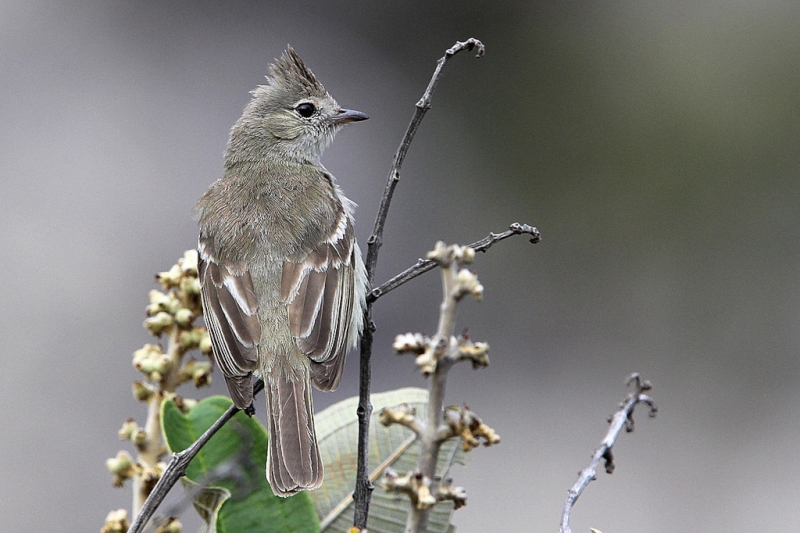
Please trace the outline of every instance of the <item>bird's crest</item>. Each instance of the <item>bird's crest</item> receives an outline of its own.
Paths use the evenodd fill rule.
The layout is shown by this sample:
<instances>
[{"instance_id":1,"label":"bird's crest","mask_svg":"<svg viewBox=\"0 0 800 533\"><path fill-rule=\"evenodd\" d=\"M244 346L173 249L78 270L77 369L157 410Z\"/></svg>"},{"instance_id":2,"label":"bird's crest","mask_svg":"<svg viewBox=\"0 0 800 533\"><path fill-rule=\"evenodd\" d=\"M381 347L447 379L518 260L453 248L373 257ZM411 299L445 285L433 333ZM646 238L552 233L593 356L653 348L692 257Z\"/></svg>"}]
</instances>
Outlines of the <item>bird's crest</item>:
<instances>
[{"instance_id":1,"label":"bird's crest","mask_svg":"<svg viewBox=\"0 0 800 533\"><path fill-rule=\"evenodd\" d=\"M295 95L309 95L322 96L327 94L325 89L310 69L307 68L302 60L291 46L287 46L287 50L270 67L270 74L267 78L268 86L259 86L253 93L255 97L262 92L273 92L278 91Z\"/></svg>"}]
</instances>

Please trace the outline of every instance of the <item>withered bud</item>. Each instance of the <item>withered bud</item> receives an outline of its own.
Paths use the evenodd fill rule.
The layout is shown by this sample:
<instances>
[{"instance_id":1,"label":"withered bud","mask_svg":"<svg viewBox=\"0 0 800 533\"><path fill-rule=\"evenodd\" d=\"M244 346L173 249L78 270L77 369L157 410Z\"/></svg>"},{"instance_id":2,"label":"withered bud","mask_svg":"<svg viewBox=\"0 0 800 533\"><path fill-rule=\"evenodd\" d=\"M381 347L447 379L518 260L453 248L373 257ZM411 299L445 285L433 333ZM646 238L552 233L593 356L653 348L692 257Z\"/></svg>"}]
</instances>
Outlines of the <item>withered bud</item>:
<instances>
[{"instance_id":1,"label":"withered bud","mask_svg":"<svg viewBox=\"0 0 800 533\"><path fill-rule=\"evenodd\" d=\"M427 253L427 258L435 262L441 267L449 267L455 261L458 265L470 264L474 259L476 251L468 246L463 246L455 244L447 246L443 241L438 241L435 246L434 250Z\"/></svg>"},{"instance_id":2,"label":"withered bud","mask_svg":"<svg viewBox=\"0 0 800 533\"><path fill-rule=\"evenodd\" d=\"M437 501L441 501L450 500L454 502L454 509L458 509L466 505L467 495L465 489L462 487L452 487L452 478L448 478L442 481L436 492L436 497Z\"/></svg>"},{"instance_id":3,"label":"withered bud","mask_svg":"<svg viewBox=\"0 0 800 533\"><path fill-rule=\"evenodd\" d=\"M203 327L198 326L188 330L181 331L178 336L178 340L179 344L184 351L188 351L199 347L204 338L208 336L207 330Z\"/></svg>"},{"instance_id":4,"label":"withered bud","mask_svg":"<svg viewBox=\"0 0 800 533\"><path fill-rule=\"evenodd\" d=\"M481 301L484 289L478 280L477 276L472 272L467 269L462 269L458 271L457 280L457 285L455 297L458 299L470 293L477 301Z\"/></svg>"},{"instance_id":5,"label":"withered bud","mask_svg":"<svg viewBox=\"0 0 800 533\"><path fill-rule=\"evenodd\" d=\"M118 487L123 485L125 480L131 478L135 472L135 464L133 459L127 451L122 450L113 458L106 459L106 467L114 476L113 480L114 486Z\"/></svg>"},{"instance_id":6,"label":"withered bud","mask_svg":"<svg viewBox=\"0 0 800 533\"><path fill-rule=\"evenodd\" d=\"M146 308L146 312L148 316L152 316L161 311L169 311L171 304L171 300L170 296L153 288L148 294L148 298L150 303Z\"/></svg>"},{"instance_id":7,"label":"withered bud","mask_svg":"<svg viewBox=\"0 0 800 533\"><path fill-rule=\"evenodd\" d=\"M421 354L425 351L430 339L426 336L419 333L407 333L405 334L397 335L393 344L393 349L400 354L407 353Z\"/></svg>"},{"instance_id":8,"label":"withered bud","mask_svg":"<svg viewBox=\"0 0 800 533\"><path fill-rule=\"evenodd\" d=\"M148 493L153 489L165 470L167 465L163 462L158 462L155 467L151 467L148 465L141 465L142 467L140 475L143 485Z\"/></svg>"},{"instance_id":9,"label":"withered bud","mask_svg":"<svg viewBox=\"0 0 800 533\"><path fill-rule=\"evenodd\" d=\"M401 477L392 468L387 468L384 473L381 484L385 490L392 492L400 492L408 495L417 508L422 509L428 508L436 503L436 500L431 493L430 489L431 481L427 476L419 473L410 472Z\"/></svg>"},{"instance_id":10,"label":"withered bud","mask_svg":"<svg viewBox=\"0 0 800 533\"><path fill-rule=\"evenodd\" d=\"M156 280L161 284L165 291L178 286L182 277L183 273L179 265L175 264L167 271L158 273L156 276Z\"/></svg>"},{"instance_id":11,"label":"withered bud","mask_svg":"<svg viewBox=\"0 0 800 533\"><path fill-rule=\"evenodd\" d=\"M148 377L152 381L160 381L164 373L168 371L171 365L170 357L163 353L160 345L148 344L134 353L133 362L133 366Z\"/></svg>"},{"instance_id":12,"label":"withered bud","mask_svg":"<svg viewBox=\"0 0 800 533\"><path fill-rule=\"evenodd\" d=\"M418 509L425 509L436 504L436 498L431 494L430 485L430 479L426 476L419 475L412 478L417 480L416 488L417 494L417 503L416 505Z\"/></svg>"},{"instance_id":13,"label":"withered bud","mask_svg":"<svg viewBox=\"0 0 800 533\"><path fill-rule=\"evenodd\" d=\"M180 327L185 328L190 327L195 317L194 313L189 309L182 307L177 310L174 316L176 322Z\"/></svg>"},{"instance_id":14,"label":"withered bud","mask_svg":"<svg viewBox=\"0 0 800 533\"><path fill-rule=\"evenodd\" d=\"M133 396L138 400L143 401L147 401L156 391L156 389L150 385L140 380L136 380L133 384Z\"/></svg>"},{"instance_id":15,"label":"withered bud","mask_svg":"<svg viewBox=\"0 0 800 533\"><path fill-rule=\"evenodd\" d=\"M182 273L195 278L198 276L198 254L195 249L185 251L183 257L177 261Z\"/></svg>"},{"instance_id":16,"label":"withered bud","mask_svg":"<svg viewBox=\"0 0 800 533\"><path fill-rule=\"evenodd\" d=\"M196 387L210 384L212 367L211 363L207 361L202 362L191 359L185 363L181 370L180 381L194 381Z\"/></svg>"},{"instance_id":17,"label":"withered bud","mask_svg":"<svg viewBox=\"0 0 800 533\"><path fill-rule=\"evenodd\" d=\"M489 365L489 361L488 355L489 345L484 342L476 342L474 343L468 340L464 341L463 338L459 345L457 359L460 360L467 359L471 361L474 369L483 368Z\"/></svg>"},{"instance_id":18,"label":"withered bud","mask_svg":"<svg viewBox=\"0 0 800 533\"><path fill-rule=\"evenodd\" d=\"M130 527L130 523L128 519L127 512L125 509L117 509L119 510L109 512L106 518L105 523L100 533L126 533Z\"/></svg>"},{"instance_id":19,"label":"withered bud","mask_svg":"<svg viewBox=\"0 0 800 533\"><path fill-rule=\"evenodd\" d=\"M200 296L200 285L198 279L195 277L184 277L180 283L180 289L185 295L192 296Z\"/></svg>"},{"instance_id":20,"label":"withered bud","mask_svg":"<svg viewBox=\"0 0 800 533\"><path fill-rule=\"evenodd\" d=\"M174 323L172 315L165 311L161 311L148 318L144 321L144 325L154 336L160 336L164 330L170 327Z\"/></svg>"},{"instance_id":21,"label":"withered bud","mask_svg":"<svg viewBox=\"0 0 800 533\"><path fill-rule=\"evenodd\" d=\"M209 333L206 328L202 328L202 335L199 344L198 348L203 354L207 355L211 354L212 350L212 346Z\"/></svg>"},{"instance_id":22,"label":"withered bud","mask_svg":"<svg viewBox=\"0 0 800 533\"><path fill-rule=\"evenodd\" d=\"M418 435L422 434L423 424L416 416L416 408L409 406L406 402L393 408L386 407L381 410L379 414L379 420L381 424L388 427L393 424L400 424L414 431Z\"/></svg>"},{"instance_id":23,"label":"withered bud","mask_svg":"<svg viewBox=\"0 0 800 533\"><path fill-rule=\"evenodd\" d=\"M473 412L466 407L450 406L445 409L444 416L444 422L450 428L452 435L462 437L462 449L467 453L480 444L479 439L483 439L484 446L488 446L500 443L500 437L494 430L482 422L480 418Z\"/></svg>"},{"instance_id":24,"label":"withered bud","mask_svg":"<svg viewBox=\"0 0 800 533\"><path fill-rule=\"evenodd\" d=\"M415 359L416 365L426 378L435 372L437 364L437 359L435 356L435 349L431 346L429 344L425 351Z\"/></svg>"},{"instance_id":25,"label":"withered bud","mask_svg":"<svg viewBox=\"0 0 800 533\"><path fill-rule=\"evenodd\" d=\"M146 431L142 428L137 428L137 430L132 434L131 439L132 443L138 448L136 449L142 450L147 444L147 435Z\"/></svg>"},{"instance_id":26,"label":"withered bud","mask_svg":"<svg viewBox=\"0 0 800 533\"><path fill-rule=\"evenodd\" d=\"M449 266L452 260L452 250L442 241L437 241L434 250L427 252L426 258L433 261L442 267Z\"/></svg>"}]
</instances>

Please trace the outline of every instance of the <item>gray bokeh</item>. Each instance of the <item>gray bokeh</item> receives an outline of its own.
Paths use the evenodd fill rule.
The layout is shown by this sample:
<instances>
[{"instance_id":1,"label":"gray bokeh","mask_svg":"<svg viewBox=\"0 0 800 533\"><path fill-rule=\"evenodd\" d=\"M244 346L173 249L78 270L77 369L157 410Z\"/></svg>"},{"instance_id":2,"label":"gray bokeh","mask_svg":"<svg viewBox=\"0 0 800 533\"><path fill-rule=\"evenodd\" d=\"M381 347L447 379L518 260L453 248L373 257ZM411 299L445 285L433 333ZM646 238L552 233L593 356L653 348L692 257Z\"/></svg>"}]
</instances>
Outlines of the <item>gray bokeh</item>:
<instances>
[{"instance_id":1,"label":"gray bokeh","mask_svg":"<svg viewBox=\"0 0 800 533\"><path fill-rule=\"evenodd\" d=\"M0 5L0 238L3 304L0 308L0 531L97 531L109 510L130 506L130 488L113 490L103 462L122 447L115 432L127 416L143 420L144 408L130 397L131 353L151 339L141 325L153 273L167 268L196 240L192 203L219 174L227 133L272 60L290 42L341 104L369 113L371 120L342 132L323 160L358 206L357 232L363 244L369 234L391 157L438 58L455 40L476 36L488 45L485 59L458 58L449 66L406 163L388 224L377 279L384 280L422 256L437 239L466 244L517 220L539 226L544 240L534 247L522 239L504 241L474 265L486 289L484 303L465 302L458 323L492 346L492 366L479 372L457 368L448 387L448 403L466 402L504 437L500 446L474 451L470 466L452 472L470 494L469 505L455 515L459 531L556 531L566 491L607 429L604 420L624 395L623 377L634 369L653 381L661 413L654 421L639 413L636 432L618 442L616 472L591 484L574 513L574 531L793 531L800 529L799 404L800 228L800 4L793 2L434 2L258 3L43 2L11 0ZM435 329L440 282L434 272L378 302L374 389L425 384L410 361L390 354L395 333ZM315 396L318 408L356 393L356 359L353 355L340 391ZM224 392L219 376L211 388L197 393Z\"/></svg>"}]
</instances>

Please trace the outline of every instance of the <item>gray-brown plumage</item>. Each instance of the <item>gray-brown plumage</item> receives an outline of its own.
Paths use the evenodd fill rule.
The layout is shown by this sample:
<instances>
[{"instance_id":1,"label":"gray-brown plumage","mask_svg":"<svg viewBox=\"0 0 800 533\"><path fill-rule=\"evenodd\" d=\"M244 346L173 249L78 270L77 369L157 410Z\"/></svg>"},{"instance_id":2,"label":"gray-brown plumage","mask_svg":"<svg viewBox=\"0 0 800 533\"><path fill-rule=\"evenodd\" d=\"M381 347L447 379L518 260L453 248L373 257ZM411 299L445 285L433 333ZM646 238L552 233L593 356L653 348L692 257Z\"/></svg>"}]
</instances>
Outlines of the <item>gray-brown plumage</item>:
<instances>
[{"instance_id":1,"label":"gray-brown plumage","mask_svg":"<svg viewBox=\"0 0 800 533\"><path fill-rule=\"evenodd\" d=\"M320 487L323 475L314 429L311 383L321 390L334 390L341 380L346 352L355 342L362 327L366 282L365 270L354 235L352 214L354 206L343 194L319 160L323 150L343 124L368 118L363 113L342 109L290 47L271 68L268 84L254 89L252 99L233 128L225 154L225 174L210 187L196 205L200 225L199 268L203 308L215 356L236 407L247 408L252 404L252 373L264 378L267 402L269 439L267 476L274 492L285 497L301 490Z\"/></svg>"}]
</instances>

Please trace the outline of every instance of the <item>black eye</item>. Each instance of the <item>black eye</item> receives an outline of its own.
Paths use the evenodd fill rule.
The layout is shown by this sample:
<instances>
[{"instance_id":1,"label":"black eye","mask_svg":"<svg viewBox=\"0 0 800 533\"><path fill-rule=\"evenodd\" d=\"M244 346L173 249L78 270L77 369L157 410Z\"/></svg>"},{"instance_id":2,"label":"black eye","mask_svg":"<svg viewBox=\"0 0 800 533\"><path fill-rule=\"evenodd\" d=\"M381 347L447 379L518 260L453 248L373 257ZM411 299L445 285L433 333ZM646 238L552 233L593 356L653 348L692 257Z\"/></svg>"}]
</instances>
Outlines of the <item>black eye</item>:
<instances>
[{"instance_id":1,"label":"black eye","mask_svg":"<svg viewBox=\"0 0 800 533\"><path fill-rule=\"evenodd\" d=\"M316 109L314 105L310 103L302 103L297 105L295 109L302 117L307 118L311 117L315 113Z\"/></svg>"}]
</instances>

